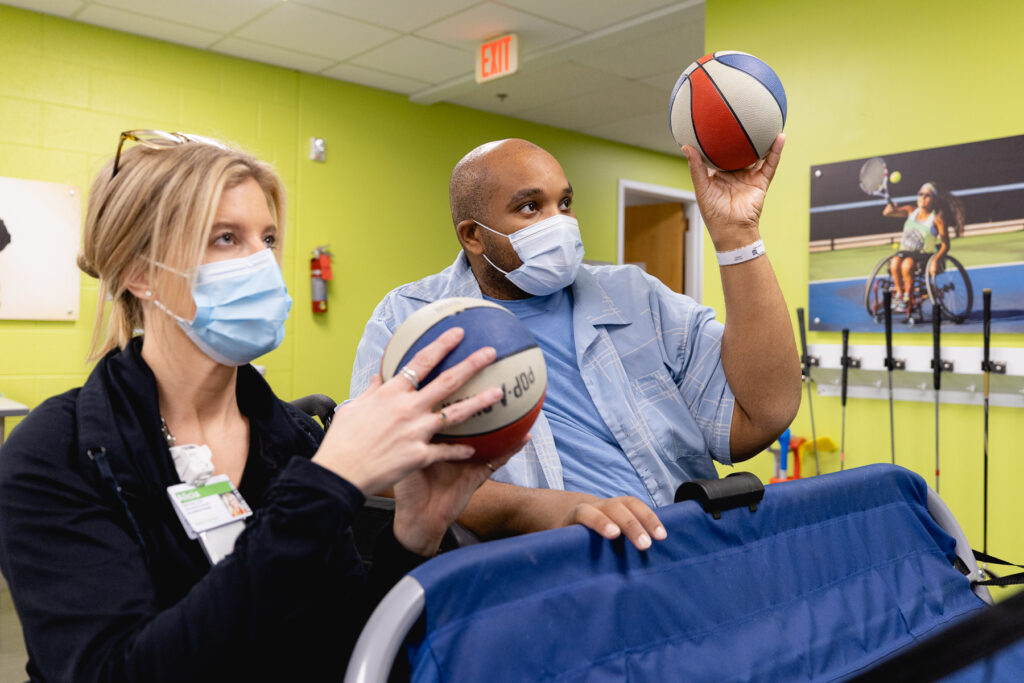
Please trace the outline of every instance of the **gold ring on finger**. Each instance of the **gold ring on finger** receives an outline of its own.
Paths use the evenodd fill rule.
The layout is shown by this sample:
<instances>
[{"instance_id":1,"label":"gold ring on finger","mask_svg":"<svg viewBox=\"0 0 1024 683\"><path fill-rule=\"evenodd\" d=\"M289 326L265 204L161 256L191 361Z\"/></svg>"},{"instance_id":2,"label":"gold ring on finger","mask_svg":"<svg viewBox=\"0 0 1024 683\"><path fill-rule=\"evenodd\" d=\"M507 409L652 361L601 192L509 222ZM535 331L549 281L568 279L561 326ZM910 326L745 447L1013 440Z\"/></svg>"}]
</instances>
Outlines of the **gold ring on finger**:
<instances>
[{"instance_id":1,"label":"gold ring on finger","mask_svg":"<svg viewBox=\"0 0 1024 683\"><path fill-rule=\"evenodd\" d=\"M441 428L443 429L447 424L447 417L445 412L443 409L438 412L438 414L441 419Z\"/></svg>"},{"instance_id":2,"label":"gold ring on finger","mask_svg":"<svg viewBox=\"0 0 1024 683\"><path fill-rule=\"evenodd\" d=\"M493 473L496 472L496 471L494 467L490 462L486 462L485 464L489 470Z\"/></svg>"}]
</instances>

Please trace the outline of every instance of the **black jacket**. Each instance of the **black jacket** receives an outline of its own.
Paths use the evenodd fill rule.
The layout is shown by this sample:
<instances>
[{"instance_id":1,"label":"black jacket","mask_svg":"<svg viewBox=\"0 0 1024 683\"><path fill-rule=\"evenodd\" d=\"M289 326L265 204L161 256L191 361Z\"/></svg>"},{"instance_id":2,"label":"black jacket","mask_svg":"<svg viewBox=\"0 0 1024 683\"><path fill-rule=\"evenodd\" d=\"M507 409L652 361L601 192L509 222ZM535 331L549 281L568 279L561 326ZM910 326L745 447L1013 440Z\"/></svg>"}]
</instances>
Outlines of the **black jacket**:
<instances>
[{"instance_id":1,"label":"black jacket","mask_svg":"<svg viewBox=\"0 0 1024 683\"><path fill-rule=\"evenodd\" d=\"M373 602L419 558L403 551L390 534L376 554L375 577L366 579L349 529L364 496L349 482L310 462L324 434L312 419L277 398L251 365L239 368L237 396L240 409L249 419L253 444L240 489L255 510L231 555L211 569L197 541L188 539L171 506L165 489L179 481L161 432L155 378L141 357L138 338L122 352L112 352L99 362L83 387L52 398L35 409L12 433L0 452L0 567L6 577L24 630L32 681L185 681L340 680L350 649Z\"/></svg>"}]
</instances>

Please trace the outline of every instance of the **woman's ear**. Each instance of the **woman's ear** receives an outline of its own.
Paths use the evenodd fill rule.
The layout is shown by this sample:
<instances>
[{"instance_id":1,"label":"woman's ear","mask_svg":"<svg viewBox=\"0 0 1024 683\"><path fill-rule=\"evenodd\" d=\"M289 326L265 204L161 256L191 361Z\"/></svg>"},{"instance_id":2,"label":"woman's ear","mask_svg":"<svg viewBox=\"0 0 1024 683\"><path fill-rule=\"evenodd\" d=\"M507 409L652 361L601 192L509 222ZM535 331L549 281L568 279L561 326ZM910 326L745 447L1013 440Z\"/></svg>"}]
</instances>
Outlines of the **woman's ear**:
<instances>
[{"instance_id":1,"label":"woman's ear","mask_svg":"<svg viewBox=\"0 0 1024 683\"><path fill-rule=\"evenodd\" d=\"M456 227L457 236L461 244L466 251L475 255L481 255L484 251L484 246L480 236L480 228L476 222L471 219L467 219L460 222Z\"/></svg>"},{"instance_id":2,"label":"woman's ear","mask_svg":"<svg viewBox=\"0 0 1024 683\"><path fill-rule=\"evenodd\" d=\"M133 265L125 282L125 288L129 291L137 298L141 300L148 300L154 297L150 281L148 269L140 265Z\"/></svg>"}]
</instances>

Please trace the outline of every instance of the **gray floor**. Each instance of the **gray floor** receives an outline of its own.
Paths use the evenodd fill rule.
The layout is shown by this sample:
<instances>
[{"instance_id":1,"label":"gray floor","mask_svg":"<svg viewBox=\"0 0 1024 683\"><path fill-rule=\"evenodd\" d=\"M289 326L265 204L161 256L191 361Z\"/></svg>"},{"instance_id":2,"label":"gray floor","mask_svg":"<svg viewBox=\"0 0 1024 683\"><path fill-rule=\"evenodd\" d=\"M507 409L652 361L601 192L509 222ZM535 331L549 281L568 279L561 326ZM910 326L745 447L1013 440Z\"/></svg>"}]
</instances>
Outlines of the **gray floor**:
<instances>
[{"instance_id":1,"label":"gray floor","mask_svg":"<svg viewBox=\"0 0 1024 683\"><path fill-rule=\"evenodd\" d=\"M0 577L0 683L13 683L27 680L25 665L27 659L20 625L5 582Z\"/></svg>"}]
</instances>

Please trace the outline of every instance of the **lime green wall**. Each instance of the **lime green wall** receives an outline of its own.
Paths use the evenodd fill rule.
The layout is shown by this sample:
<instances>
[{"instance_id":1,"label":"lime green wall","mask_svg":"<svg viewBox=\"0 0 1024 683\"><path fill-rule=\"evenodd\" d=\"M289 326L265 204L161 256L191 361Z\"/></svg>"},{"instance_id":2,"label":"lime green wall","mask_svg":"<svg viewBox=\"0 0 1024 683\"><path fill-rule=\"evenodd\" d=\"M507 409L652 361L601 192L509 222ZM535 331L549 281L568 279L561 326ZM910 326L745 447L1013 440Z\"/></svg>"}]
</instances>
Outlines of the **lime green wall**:
<instances>
[{"instance_id":1,"label":"lime green wall","mask_svg":"<svg viewBox=\"0 0 1024 683\"><path fill-rule=\"evenodd\" d=\"M527 138L550 150L562 163L575 189L575 203L589 258L616 260L617 185L619 176L676 187L691 187L685 161L554 129L447 105L418 106L401 96L316 77L300 76L300 141L315 136L327 139L328 164L300 163L297 208L303 239L300 256L317 243L329 242L336 256L329 317L298 314L297 358L315 354L306 362L312 374L294 377L296 394L309 393L324 383L315 373L320 362L340 396L345 394L355 348L366 320L379 300L391 288L442 269L451 263L459 249L448 213L448 176L461 156L483 141L513 136ZM306 284L300 284L296 291L305 296Z\"/></svg>"},{"instance_id":2,"label":"lime green wall","mask_svg":"<svg viewBox=\"0 0 1024 683\"><path fill-rule=\"evenodd\" d=\"M290 192L296 185L299 77L296 73L249 63L0 5L0 176L72 184L86 192L95 173L114 152L120 131L132 128L203 131L237 141L277 165ZM80 317L76 322L0 321L0 392L32 407L51 395L82 383L88 371L87 356L97 296L96 281L82 274ZM295 321L289 321L289 337L283 349L270 359L276 381L290 393ZM284 269L289 282L296 282L291 260ZM295 235L289 235L287 246L295 245Z\"/></svg>"},{"instance_id":3,"label":"lime green wall","mask_svg":"<svg viewBox=\"0 0 1024 683\"><path fill-rule=\"evenodd\" d=\"M786 149L765 209L762 225L766 244L791 308L807 305L810 165L1023 134L1024 91L1015 85L1024 82L1024 63L1019 54L1019 29L1024 23L1024 4L1010 0L986 3L935 0L929 3L874 0L846 3L811 0L708 0L706 14L706 50L739 49L761 57L777 71L786 89L789 106ZM993 407L990 416L990 472L989 551L1006 558L1024 558L1024 536L1015 520L1020 516L1018 487L1024 482L1024 410ZM982 408L942 404L942 494L977 549L982 541ZM888 405L884 400L850 400L847 406L847 465L889 461ZM934 467L933 404L898 401L895 408L897 462L913 469L931 481ZM841 417L839 400L814 396L816 431L839 442ZM721 309L722 298L710 247L706 251L705 301ZM980 347L979 335L945 334L944 344ZM795 434L810 435L809 414L804 404L794 426ZM995 335L993 345L1021 347L1024 335ZM839 333L813 333L808 342L840 344ZM882 335L853 334L851 344L885 343ZM896 344L929 344L930 337L898 334ZM752 469L767 477L769 464L762 456ZM830 471L838 468L838 455L829 455L822 466Z\"/></svg>"},{"instance_id":4,"label":"lime green wall","mask_svg":"<svg viewBox=\"0 0 1024 683\"><path fill-rule=\"evenodd\" d=\"M527 137L551 150L562 162L576 189L576 202L589 257L614 261L617 181L620 177L667 186L691 187L684 161L560 130L447 105L418 106L399 95L124 34L0 5L0 175L88 187L92 175L114 150L118 131L141 126L200 132L232 140L275 164L289 189L289 230L285 246L285 277L296 300L284 345L265 358L270 382L285 399L318 391L345 398L355 345L371 309L389 288L447 266L458 250L447 215L447 176L460 155L482 141L509 136ZM1014 29L1024 21L1024 7L1008 2L971 6L938 0L922 15L918 3L710 0L707 9L707 49L741 49L761 56L780 73L790 101L787 148L764 214L762 231L791 308L807 304L808 166L878 153L895 152L1019 134L1020 88L1000 89L997 107L989 89L1024 80L1024 63L1013 53ZM0 392L29 405L82 382L96 296L95 281L83 276L80 320L74 323L0 321ZM943 405L943 494L976 545L981 543L980 408ZM1015 514L1013 485L1024 480L1024 460L1014 453L1024 434L1020 410L994 407L991 418L992 518L989 549L1015 557L1024 556L1022 536L998 516ZM887 405L862 399L848 405L847 462L856 465L888 459ZM899 403L897 445L900 462L927 475L933 458L931 405ZM337 256L327 316L310 313L306 259L312 247L328 243ZM840 414L837 400L815 397L818 433L838 440ZM705 300L721 311L723 304L712 247L706 243ZM327 139L328 163L318 165L305 159L311 135ZM798 435L810 433L805 405L793 428ZM771 463L762 455L749 467L766 479ZM995 345L1020 346L1024 337L998 336ZM811 334L811 342L838 343L838 334ZM854 335L854 343L882 343L879 335ZM950 344L973 345L978 340L947 335ZM825 469L837 467L835 456L824 456ZM925 343L909 336L898 343Z\"/></svg>"},{"instance_id":5,"label":"lime green wall","mask_svg":"<svg viewBox=\"0 0 1024 683\"><path fill-rule=\"evenodd\" d=\"M203 133L235 142L275 164L287 186L290 203L283 272L295 302L283 347L265 357L269 381L284 399L319 392L345 399L355 347L369 313L388 289L447 266L458 251L447 208L447 181L452 166L466 151L487 140L511 136L528 137L560 157L576 190L576 207L590 258L615 260L618 177L669 186L690 188L684 160L525 122L448 105L423 106L410 103L404 96L165 43L0 5L0 176L73 184L86 191L96 170L114 153L119 131L134 128L156 128ZM82 275L81 318L76 322L0 322L0 392L31 407L59 391L81 384L89 369L85 362L97 293L95 281ZM328 243L336 256L327 315L313 316L309 301L308 259L311 248ZM326 138L328 161L322 164L307 160L310 136Z\"/></svg>"}]
</instances>

